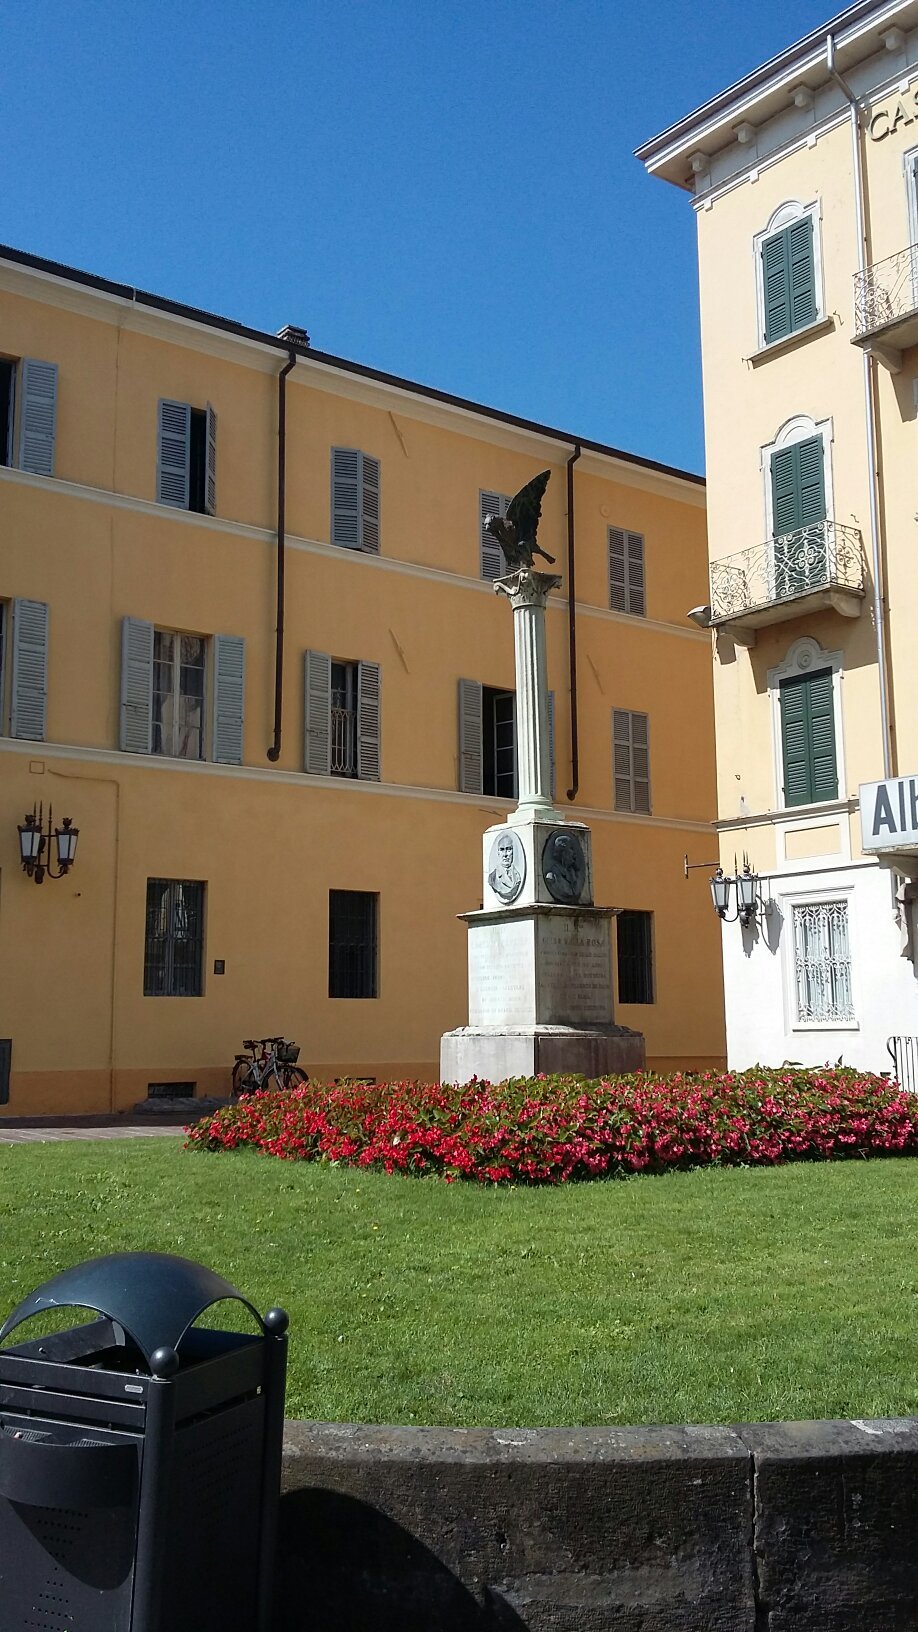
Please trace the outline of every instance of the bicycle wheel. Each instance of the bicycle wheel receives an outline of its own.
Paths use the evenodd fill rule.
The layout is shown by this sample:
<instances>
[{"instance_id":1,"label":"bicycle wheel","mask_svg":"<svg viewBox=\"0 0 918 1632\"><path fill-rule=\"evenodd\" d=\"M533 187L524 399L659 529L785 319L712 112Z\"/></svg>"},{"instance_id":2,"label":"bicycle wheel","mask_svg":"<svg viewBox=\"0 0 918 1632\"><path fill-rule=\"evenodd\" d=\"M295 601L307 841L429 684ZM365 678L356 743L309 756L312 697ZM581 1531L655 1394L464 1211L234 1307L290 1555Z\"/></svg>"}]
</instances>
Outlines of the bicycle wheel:
<instances>
[{"instance_id":1,"label":"bicycle wheel","mask_svg":"<svg viewBox=\"0 0 918 1632\"><path fill-rule=\"evenodd\" d=\"M303 1069L295 1065L288 1065L281 1068L284 1080L284 1087L288 1089L294 1088L308 1084L309 1076Z\"/></svg>"},{"instance_id":2,"label":"bicycle wheel","mask_svg":"<svg viewBox=\"0 0 918 1632\"><path fill-rule=\"evenodd\" d=\"M236 1098L247 1093L253 1092L260 1084L254 1073L251 1060L238 1060L234 1066L232 1076L232 1096Z\"/></svg>"}]
</instances>

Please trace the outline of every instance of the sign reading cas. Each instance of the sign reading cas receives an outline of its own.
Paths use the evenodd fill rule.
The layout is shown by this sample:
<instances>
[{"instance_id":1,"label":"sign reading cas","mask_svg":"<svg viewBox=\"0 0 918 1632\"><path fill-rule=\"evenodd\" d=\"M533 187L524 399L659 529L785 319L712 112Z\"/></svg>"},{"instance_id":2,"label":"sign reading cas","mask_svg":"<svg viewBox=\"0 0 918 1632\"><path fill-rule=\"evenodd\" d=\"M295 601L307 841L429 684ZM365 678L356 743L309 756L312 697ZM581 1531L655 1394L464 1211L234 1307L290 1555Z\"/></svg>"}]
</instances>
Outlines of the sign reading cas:
<instances>
[{"instance_id":1,"label":"sign reading cas","mask_svg":"<svg viewBox=\"0 0 918 1632\"><path fill-rule=\"evenodd\" d=\"M874 852L882 850L918 850L918 775L861 785L859 789L862 847L865 852Z\"/></svg>"},{"instance_id":2,"label":"sign reading cas","mask_svg":"<svg viewBox=\"0 0 918 1632\"><path fill-rule=\"evenodd\" d=\"M891 135L902 126L909 126L918 121L918 85L909 88L904 96L900 96L892 103L871 113L867 126L870 137L875 141L880 141Z\"/></svg>"}]
</instances>

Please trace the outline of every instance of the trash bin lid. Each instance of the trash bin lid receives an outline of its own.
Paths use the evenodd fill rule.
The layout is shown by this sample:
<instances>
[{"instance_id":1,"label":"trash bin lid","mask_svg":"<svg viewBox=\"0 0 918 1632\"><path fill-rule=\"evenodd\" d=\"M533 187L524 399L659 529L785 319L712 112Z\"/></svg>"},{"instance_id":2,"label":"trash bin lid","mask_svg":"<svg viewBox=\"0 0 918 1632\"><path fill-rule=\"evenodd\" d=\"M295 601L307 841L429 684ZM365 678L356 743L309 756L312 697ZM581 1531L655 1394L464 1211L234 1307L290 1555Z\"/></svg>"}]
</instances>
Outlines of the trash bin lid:
<instances>
[{"instance_id":1,"label":"trash bin lid","mask_svg":"<svg viewBox=\"0 0 918 1632\"><path fill-rule=\"evenodd\" d=\"M159 1253L129 1252L99 1256L59 1273L31 1293L14 1309L0 1329L0 1343L25 1320L42 1311L59 1307L83 1307L117 1322L132 1339L149 1365L156 1350L165 1346L177 1350L184 1335L204 1311L215 1303L232 1298L246 1306L264 1332L264 1322L255 1307L230 1283L206 1267L179 1256Z\"/></svg>"}]
</instances>

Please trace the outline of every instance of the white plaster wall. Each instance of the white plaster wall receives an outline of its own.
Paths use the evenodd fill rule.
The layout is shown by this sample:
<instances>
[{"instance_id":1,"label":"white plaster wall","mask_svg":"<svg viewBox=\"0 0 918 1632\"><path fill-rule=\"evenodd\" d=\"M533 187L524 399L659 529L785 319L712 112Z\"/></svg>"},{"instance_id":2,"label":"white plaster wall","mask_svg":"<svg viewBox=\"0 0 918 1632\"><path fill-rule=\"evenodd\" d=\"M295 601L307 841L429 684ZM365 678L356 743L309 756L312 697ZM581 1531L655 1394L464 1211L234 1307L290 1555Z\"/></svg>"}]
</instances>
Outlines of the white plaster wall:
<instances>
[{"instance_id":1,"label":"white plaster wall","mask_svg":"<svg viewBox=\"0 0 918 1632\"><path fill-rule=\"evenodd\" d=\"M894 916L889 872L871 864L781 874L769 882L776 907L760 927L744 930L738 922L722 925L728 1060L729 1068L742 1069L755 1064L779 1065L787 1059L815 1067L842 1058L845 1064L877 1072L892 1069L886 1039L893 1034L918 1035L918 976L911 958L900 955L901 934ZM795 898L827 899L847 898L855 1020L854 1027L820 1028L796 1025L791 906Z\"/></svg>"}]
</instances>

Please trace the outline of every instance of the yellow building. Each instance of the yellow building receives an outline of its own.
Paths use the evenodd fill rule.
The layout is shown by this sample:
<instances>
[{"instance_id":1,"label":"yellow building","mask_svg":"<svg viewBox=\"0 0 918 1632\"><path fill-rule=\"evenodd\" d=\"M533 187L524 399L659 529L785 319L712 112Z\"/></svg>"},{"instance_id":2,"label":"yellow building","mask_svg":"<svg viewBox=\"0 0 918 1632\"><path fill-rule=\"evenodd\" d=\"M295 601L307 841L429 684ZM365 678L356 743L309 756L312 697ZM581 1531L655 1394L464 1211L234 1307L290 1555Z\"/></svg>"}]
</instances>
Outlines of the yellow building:
<instances>
[{"instance_id":1,"label":"yellow building","mask_svg":"<svg viewBox=\"0 0 918 1632\"><path fill-rule=\"evenodd\" d=\"M918 651L914 640L918 367L918 3L861 0L639 149L649 171L690 192L697 215L707 453L710 590L695 618L713 627L721 859L725 876L742 875L744 854L758 880L747 922L724 922L723 939L729 1063L836 1060L888 1070L887 1038L918 1033L912 889L918 851L918 744Z\"/></svg>"},{"instance_id":2,"label":"yellow building","mask_svg":"<svg viewBox=\"0 0 918 1632\"><path fill-rule=\"evenodd\" d=\"M272 335L11 250L0 251L0 601L3 641L0 761L0 1092L6 1114L120 1110L167 1085L223 1094L242 1038L286 1032L312 1075L434 1076L441 1033L466 1021L466 929L456 915L479 904L481 831L512 808L514 774L512 621L488 582L501 570L481 520L542 467L553 471L540 536L576 590L575 617L560 594L547 614L558 802L593 825L597 900L624 909L618 921L617 1019L645 1032L650 1063L691 1068L723 1057L718 929L707 904L682 891L681 856L708 835L715 800L709 640L683 617L703 592L706 557L704 491L699 478L313 351L301 329ZM80 830L75 865L38 886L20 867L18 826L51 809Z\"/></svg>"}]
</instances>

